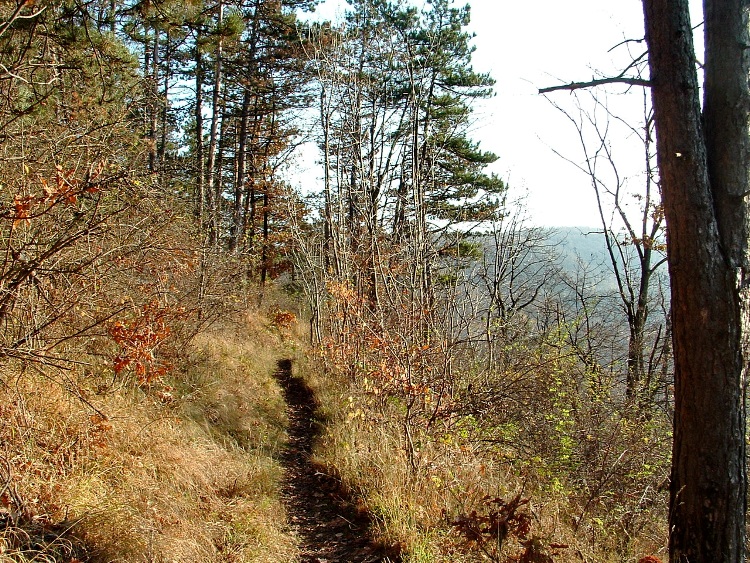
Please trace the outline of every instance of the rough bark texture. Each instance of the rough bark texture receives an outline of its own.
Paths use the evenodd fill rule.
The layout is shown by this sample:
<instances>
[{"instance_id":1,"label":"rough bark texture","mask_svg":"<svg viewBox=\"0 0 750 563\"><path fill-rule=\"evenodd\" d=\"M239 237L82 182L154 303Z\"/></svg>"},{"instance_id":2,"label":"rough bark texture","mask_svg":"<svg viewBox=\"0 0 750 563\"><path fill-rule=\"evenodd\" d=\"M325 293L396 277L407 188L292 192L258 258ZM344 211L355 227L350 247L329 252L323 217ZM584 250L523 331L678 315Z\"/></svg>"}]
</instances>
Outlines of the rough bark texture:
<instances>
[{"instance_id":1,"label":"rough bark texture","mask_svg":"<svg viewBox=\"0 0 750 563\"><path fill-rule=\"evenodd\" d=\"M675 364L675 411L670 513L670 561L675 562L739 562L744 560L746 476L744 434L745 423L743 369L743 293L747 232L744 198L747 184L747 64L743 46L748 44L744 0L706 1L706 113L702 117L687 0L643 0L657 135L657 151L667 229L669 266L672 289L672 311Z\"/></svg>"}]
</instances>

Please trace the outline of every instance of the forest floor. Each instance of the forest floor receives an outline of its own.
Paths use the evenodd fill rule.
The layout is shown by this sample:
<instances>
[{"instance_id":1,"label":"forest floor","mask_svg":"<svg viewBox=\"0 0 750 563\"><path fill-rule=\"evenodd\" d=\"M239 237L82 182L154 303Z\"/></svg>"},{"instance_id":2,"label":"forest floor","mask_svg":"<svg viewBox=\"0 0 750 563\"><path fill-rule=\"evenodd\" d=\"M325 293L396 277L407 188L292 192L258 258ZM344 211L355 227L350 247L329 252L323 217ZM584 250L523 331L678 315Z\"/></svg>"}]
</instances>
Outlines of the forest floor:
<instances>
[{"instance_id":1,"label":"forest floor","mask_svg":"<svg viewBox=\"0 0 750 563\"><path fill-rule=\"evenodd\" d=\"M372 517L359 507L337 478L313 460L311 455L315 440L321 434L322 426L316 415L318 404L314 393L302 378L292 375L292 360L279 360L276 377L283 389L288 408L289 422L289 443L282 456L282 462L286 471L282 493L291 527L300 541L300 563L401 563L401 558L398 547L383 545L373 540L370 531Z\"/></svg>"}]
</instances>

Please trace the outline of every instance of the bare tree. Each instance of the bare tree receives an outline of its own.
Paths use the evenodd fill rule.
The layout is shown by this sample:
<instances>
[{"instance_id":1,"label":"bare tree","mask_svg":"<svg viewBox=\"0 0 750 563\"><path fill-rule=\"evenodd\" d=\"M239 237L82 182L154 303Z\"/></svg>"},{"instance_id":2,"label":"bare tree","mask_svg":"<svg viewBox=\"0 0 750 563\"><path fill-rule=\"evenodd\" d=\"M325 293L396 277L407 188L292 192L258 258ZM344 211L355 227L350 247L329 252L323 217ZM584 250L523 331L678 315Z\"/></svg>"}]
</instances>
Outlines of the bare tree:
<instances>
[{"instance_id":1,"label":"bare tree","mask_svg":"<svg viewBox=\"0 0 750 563\"><path fill-rule=\"evenodd\" d=\"M489 232L479 240L484 240L482 260L474 267L473 280L467 280L471 284L477 281L481 288L476 315L484 319L483 336L487 352L487 370L497 369L497 348L507 346L515 342L528 331L528 324L546 289L556 281L560 273L558 245L553 239L551 230L530 225L522 202L515 202L505 207L507 211L491 224Z\"/></svg>"},{"instance_id":2,"label":"bare tree","mask_svg":"<svg viewBox=\"0 0 750 563\"><path fill-rule=\"evenodd\" d=\"M650 294L660 267L666 262L664 232L664 222L653 151L653 122L647 92L643 90L643 120L635 125L617 115L609 108L604 94L588 91L583 94L574 93L576 108L574 113L552 102L575 128L584 158L582 163L556 152L588 176L595 196L610 269L614 276L620 303L628 328L626 392L628 400L640 400L642 407L647 409L655 391L662 388L657 379L659 368L648 360L663 346L662 341L666 334L666 318L656 320L657 328L649 327L651 312ZM618 134L625 138L634 139L642 146L643 170L636 178L637 187L632 187L633 179L623 173L612 145L612 138ZM589 110L585 107L580 95L589 97Z\"/></svg>"}]
</instances>

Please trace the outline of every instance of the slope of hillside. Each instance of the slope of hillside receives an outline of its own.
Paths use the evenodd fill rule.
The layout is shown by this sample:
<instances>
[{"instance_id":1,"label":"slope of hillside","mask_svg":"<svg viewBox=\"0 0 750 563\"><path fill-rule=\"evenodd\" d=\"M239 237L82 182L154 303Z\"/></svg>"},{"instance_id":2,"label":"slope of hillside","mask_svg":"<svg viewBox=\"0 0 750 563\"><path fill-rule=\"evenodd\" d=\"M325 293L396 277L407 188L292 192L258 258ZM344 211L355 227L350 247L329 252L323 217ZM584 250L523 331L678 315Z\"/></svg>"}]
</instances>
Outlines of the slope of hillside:
<instances>
[{"instance_id":1,"label":"slope of hillside","mask_svg":"<svg viewBox=\"0 0 750 563\"><path fill-rule=\"evenodd\" d=\"M298 354L289 330L273 326L262 311L250 310L233 320L226 320L197 335L171 374L150 388L116 381L104 373L70 372L61 375L34 365L5 367L0 395L0 439L2 443L0 559L4 561L88 561L159 562L295 561L296 541L283 522L287 519L280 495L283 473L279 459L286 440L286 409L282 393L273 376L278 357Z\"/></svg>"}]
</instances>

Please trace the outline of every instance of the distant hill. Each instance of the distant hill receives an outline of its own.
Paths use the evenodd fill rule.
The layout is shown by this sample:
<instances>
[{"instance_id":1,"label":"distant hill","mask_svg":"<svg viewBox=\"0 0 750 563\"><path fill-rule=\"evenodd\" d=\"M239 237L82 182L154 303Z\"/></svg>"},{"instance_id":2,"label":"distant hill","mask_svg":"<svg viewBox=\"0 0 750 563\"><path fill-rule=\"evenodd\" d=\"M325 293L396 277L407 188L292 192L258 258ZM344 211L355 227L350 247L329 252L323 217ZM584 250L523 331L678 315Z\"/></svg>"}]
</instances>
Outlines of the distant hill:
<instances>
[{"instance_id":1,"label":"distant hill","mask_svg":"<svg viewBox=\"0 0 750 563\"><path fill-rule=\"evenodd\" d=\"M562 260L563 269L570 274L576 270L579 258L589 264L602 267L609 270L609 258L607 254L604 238L600 228L590 227L556 227L551 229L552 241L558 244L558 250Z\"/></svg>"}]
</instances>

